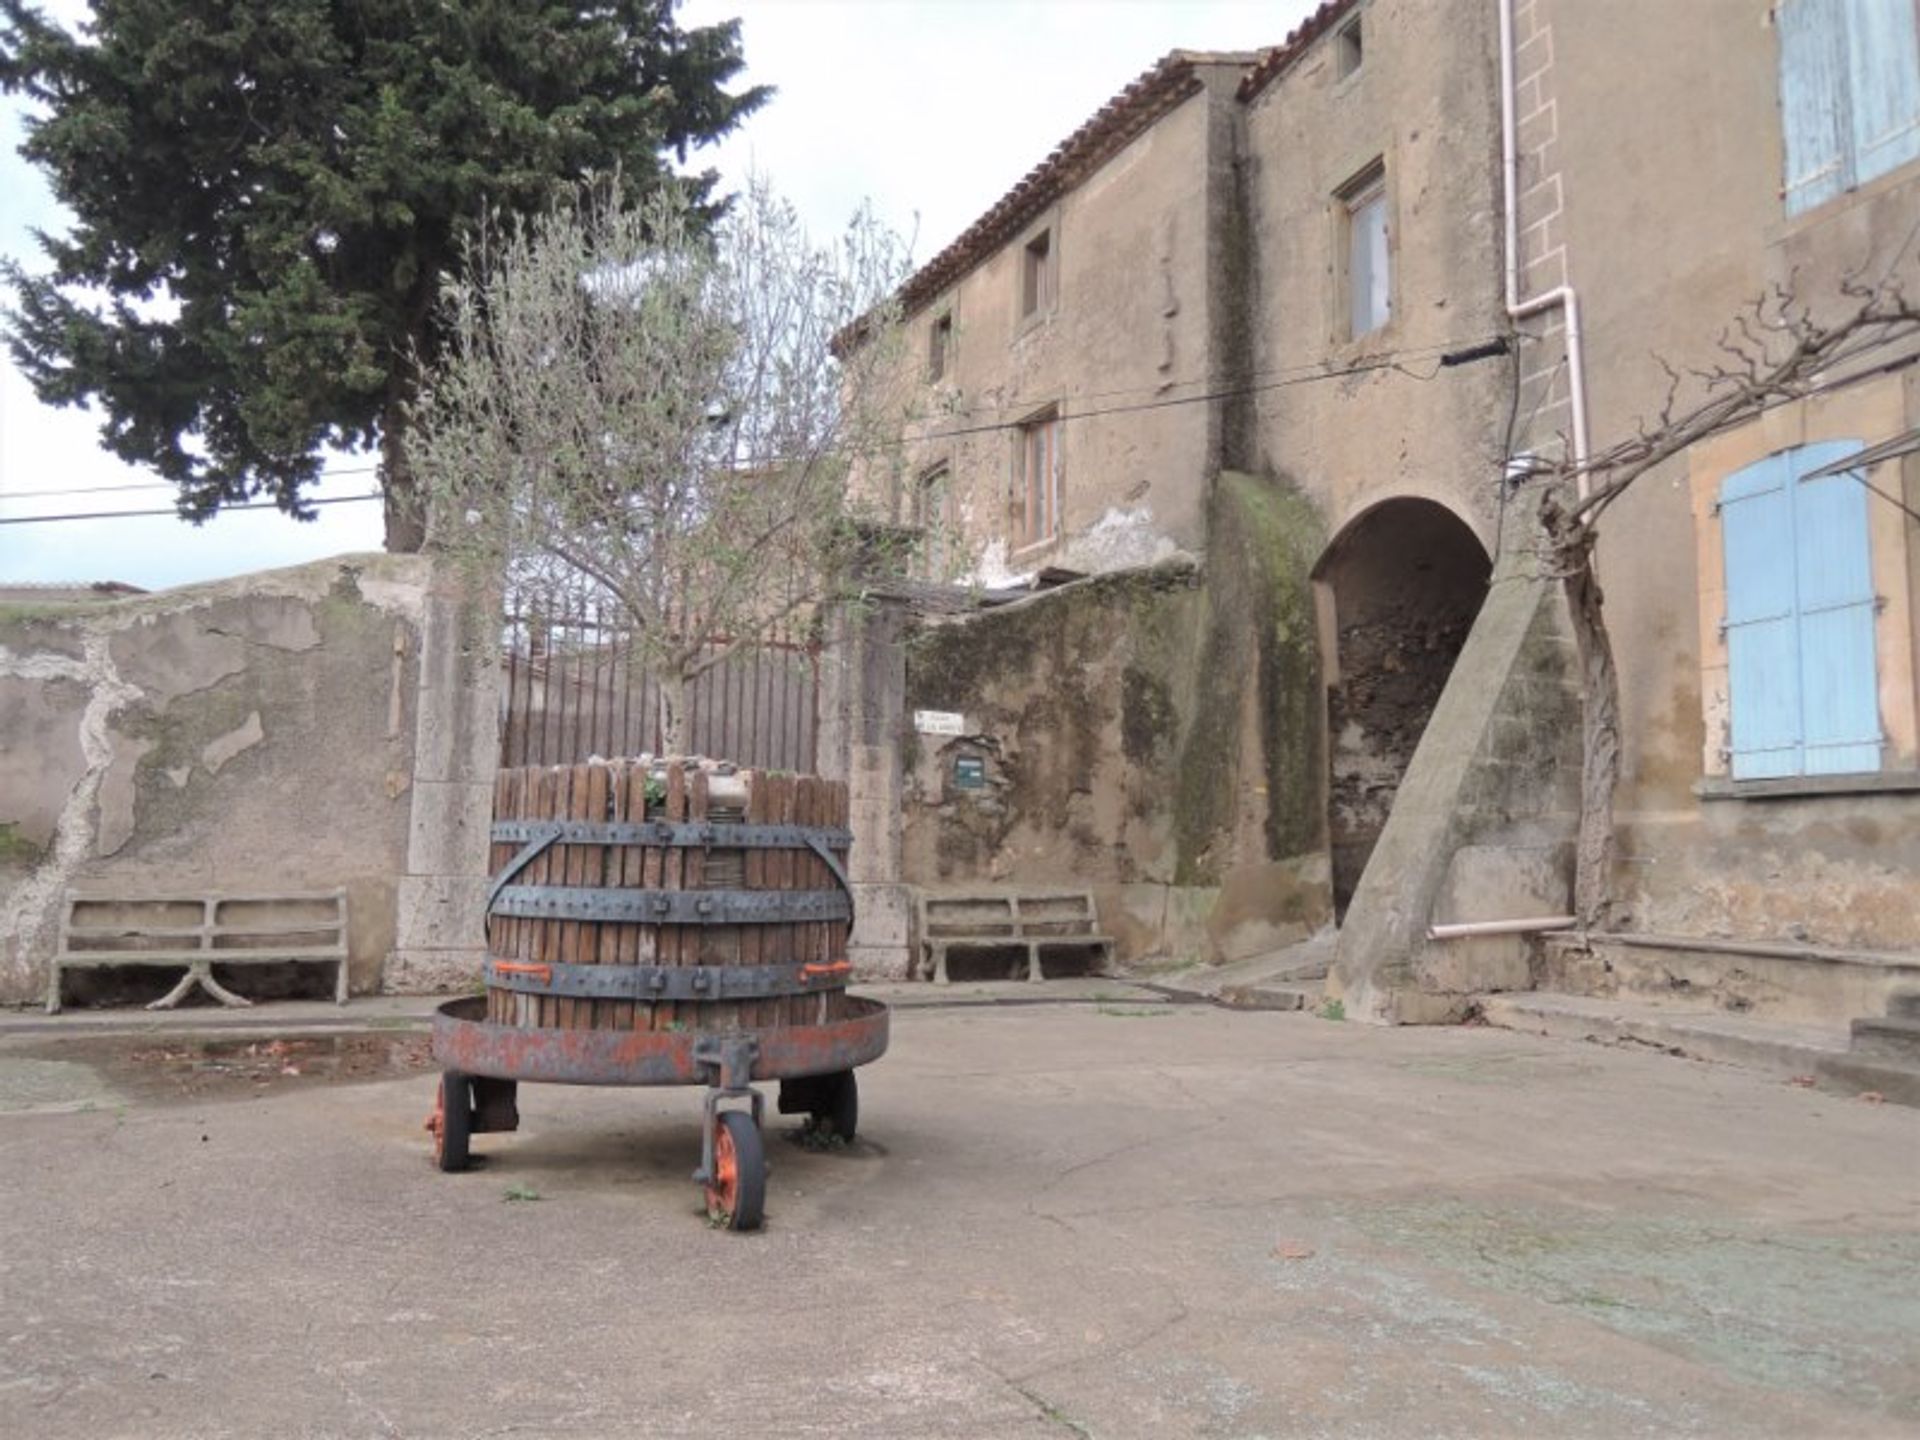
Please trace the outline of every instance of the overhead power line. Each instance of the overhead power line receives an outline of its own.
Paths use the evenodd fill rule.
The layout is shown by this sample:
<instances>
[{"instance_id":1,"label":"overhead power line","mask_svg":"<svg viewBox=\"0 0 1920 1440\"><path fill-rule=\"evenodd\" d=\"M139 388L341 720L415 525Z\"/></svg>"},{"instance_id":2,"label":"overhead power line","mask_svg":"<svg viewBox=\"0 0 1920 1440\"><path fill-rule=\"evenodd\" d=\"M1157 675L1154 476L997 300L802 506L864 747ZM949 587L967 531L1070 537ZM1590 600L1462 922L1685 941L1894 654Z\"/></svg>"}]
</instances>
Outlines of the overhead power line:
<instances>
[{"instance_id":1,"label":"overhead power line","mask_svg":"<svg viewBox=\"0 0 1920 1440\"><path fill-rule=\"evenodd\" d=\"M0 526L7 526L89 520L166 517L177 519L181 518L177 509L157 509L95 512L37 516L0 517ZM303 506L317 506L358 503L383 499L381 492L361 495L304 499L300 502ZM283 510L275 502L248 502L234 505L224 505L209 518L240 511Z\"/></svg>"},{"instance_id":2,"label":"overhead power line","mask_svg":"<svg viewBox=\"0 0 1920 1440\"><path fill-rule=\"evenodd\" d=\"M51 498L72 495L119 492L161 488L176 489L175 482L163 480L141 482L130 482L106 485L22 491L0 490L0 501L35 498ZM320 483L338 477L376 473L378 466L364 466L329 470L321 473L315 480Z\"/></svg>"},{"instance_id":3,"label":"overhead power line","mask_svg":"<svg viewBox=\"0 0 1920 1440\"><path fill-rule=\"evenodd\" d=\"M1065 422L1178 407L1382 371L1393 371L1419 381L1431 381L1444 369L1508 353L1506 336L1383 352L1347 367L1305 365L1258 373L1280 377L1186 396L1166 396L1138 403L1108 406L1090 410L1067 410L1058 417ZM78 513L48 516L0 517L0 526L114 518L179 517L176 509ZM919 443L1019 429L1026 421L1013 420L938 431L906 437ZM357 502L382 498L377 494L304 500L307 506ZM270 501L222 506L216 513L282 508ZM74 491L0 493L0 500L90 492ZM1423 375L1406 368L1405 360L1422 359L1434 364L1433 372ZM328 471L326 476L373 472L377 467ZM169 482L143 482L123 487L96 487L101 490L144 488Z\"/></svg>"},{"instance_id":4,"label":"overhead power line","mask_svg":"<svg viewBox=\"0 0 1920 1440\"><path fill-rule=\"evenodd\" d=\"M1383 352L1345 367L1308 366L1294 367L1297 373L1271 372L1281 378L1243 382L1189 396L1169 396L1143 402L1080 410L1062 409L1057 418L1063 423L1198 404L1258 394L1303 385L1339 380L1387 370L1423 383L1435 379L1443 369L1509 353L1508 337L1497 336L1475 341L1456 342L1414 350ZM1024 418L937 430L906 437L920 443L1022 429L1029 421ZM1434 367L1425 375L1408 368L1405 360L1424 356ZM1034 402L1027 402L1028 414Z\"/></svg>"}]
</instances>

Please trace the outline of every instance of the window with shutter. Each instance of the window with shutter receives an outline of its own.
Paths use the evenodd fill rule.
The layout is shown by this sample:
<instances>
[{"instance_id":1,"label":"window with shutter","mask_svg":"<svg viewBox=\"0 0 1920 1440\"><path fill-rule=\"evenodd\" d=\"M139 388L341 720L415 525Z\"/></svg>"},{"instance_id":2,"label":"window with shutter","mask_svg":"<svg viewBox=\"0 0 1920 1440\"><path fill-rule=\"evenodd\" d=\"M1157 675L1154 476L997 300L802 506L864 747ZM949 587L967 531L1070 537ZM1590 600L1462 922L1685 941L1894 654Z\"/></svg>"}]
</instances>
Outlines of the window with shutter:
<instances>
[{"instance_id":1,"label":"window with shutter","mask_svg":"<svg viewBox=\"0 0 1920 1440\"><path fill-rule=\"evenodd\" d=\"M1777 10L1785 168L1783 192L1788 214L1801 212L1920 157L1920 9L1908 0L1781 0Z\"/></svg>"},{"instance_id":2,"label":"window with shutter","mask_svg":"<svg viewBox=\"0 0 1920 1440\"><path fill-rule=\"evenodd\" d=\"M1866 491L1856 470L1809 480L1807 474L1863 449L1859 440L1821 442L1774 454L1727 477L1719 493L1727 591L1726 633L1730 686L1732 776L1737 780L1868 772L1880 769L1882 748L1875 652L1876 603L1871 572Z\"/></svg>"},{"instance_id":3,"label":"window with shutter","mask_svg":"<svg viewBox=\"0 0 1920 1440\"><path fill-rule=\"evenodd\" d=\"M1020 549L1052 541L1058 535L1060 484L1060 421L1057 411L1049 411L1028 421L1017 428L1014 471L1012 531L1014 548Z\"/></svg>"},{"instance_id":4,"label":"window with shutter","mask_svg":"<svg viewBox=\"0 0 1920 1440\"><path fill-rule=\"evenodd\" d=\"M1386 325L1391 315L1391 254L1389 242L1386 181L1383 163L1377 160L1337 193L1338 215L1345 250L1344 263L1347 339L1358 339Z\"/></svg>"}]
</instances>

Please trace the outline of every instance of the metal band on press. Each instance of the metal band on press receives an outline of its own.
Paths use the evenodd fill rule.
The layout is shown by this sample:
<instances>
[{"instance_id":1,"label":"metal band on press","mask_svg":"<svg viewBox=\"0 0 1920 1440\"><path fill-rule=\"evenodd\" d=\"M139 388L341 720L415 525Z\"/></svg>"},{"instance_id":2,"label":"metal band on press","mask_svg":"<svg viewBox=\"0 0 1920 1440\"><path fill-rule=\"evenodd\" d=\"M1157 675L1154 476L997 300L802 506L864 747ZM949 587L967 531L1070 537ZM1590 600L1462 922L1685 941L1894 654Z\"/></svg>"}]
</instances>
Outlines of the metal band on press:
<instances>
[{"instance_id":1,"label":"metal band on press","mask_svg":"<svg viewBox=\"0 0 1920 1440\"><path fill-rule=\"evenodd\" d=\"M665 821L623 822L551 821L510 820L494 822L490 838L496 843L525 843L539 840L570 844L649 845L672 848L753 849L809 849L820 843L833 850L849 850L853 838L850 831L837 827Z\"/></svg>"},{"instance_id":2,"label":"metal band on press","mask_svg":"<svg viewBox=\"0 0 1920 1440\"><path fill-rule=\"evenodd\" d=\"M659 925L755 924L851 920L852 905L844 891L651 890L530 885L499 887L490 898L490 915L536 919L640 922Z\"/></svg>"},{"instance_id":3,"label":"metal band on press","mask_svg":"<svg viewBox=\"0 0 1920 1440\"><path fill-rule=\"evenodd\" d=\"M488 959L484 977L488 987L520 993L585 999L651 1002L756 999L817 992L845 985L850 966L845 963L780 963L763 966L657 966L589 965L503 960L496 957Z\"/></svg>"}]
</instances>

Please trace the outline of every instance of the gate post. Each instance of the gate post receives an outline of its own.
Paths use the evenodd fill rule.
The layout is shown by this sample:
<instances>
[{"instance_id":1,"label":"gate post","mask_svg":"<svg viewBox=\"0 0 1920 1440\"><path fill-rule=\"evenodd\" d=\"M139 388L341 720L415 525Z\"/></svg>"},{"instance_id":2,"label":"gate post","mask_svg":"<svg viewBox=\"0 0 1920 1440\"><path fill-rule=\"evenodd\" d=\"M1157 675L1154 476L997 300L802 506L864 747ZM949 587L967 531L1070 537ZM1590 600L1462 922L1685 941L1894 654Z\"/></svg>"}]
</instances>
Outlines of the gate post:
<instances>
[{"instance_id":1,"label":"gate post","mask_svg":"<svg viewBox=\"0 0 1920 1440\"><path fill-rule=\"evenodd\" d=\"M870 596L859 604L837 606L827 617L828 643L822 656L819 694L818 769L822 775L848 783L854 843L848 863L856 914L848 951L857 977L898 980L908 975L912 908L909 889L902 884L902 786L901 733L905 722L906 670L902 640L911 618L907 605L898 599Z\"/></svg>"},{"instance_id":2,"label":"gate post","mask_svg":"<svg viewBox=\"0 0 1920 1440\"><path fill-rule=\"evenodd\" d=\"M481 975L493 785L499 759L501 598L494 587L476 582L454 560L436 560L426 600L415 714L415 763L411 789L411 819L404 870L397 880L397 938L383 977L383 989L397 994L467 989Z\"/></svg>"}]
</instances>

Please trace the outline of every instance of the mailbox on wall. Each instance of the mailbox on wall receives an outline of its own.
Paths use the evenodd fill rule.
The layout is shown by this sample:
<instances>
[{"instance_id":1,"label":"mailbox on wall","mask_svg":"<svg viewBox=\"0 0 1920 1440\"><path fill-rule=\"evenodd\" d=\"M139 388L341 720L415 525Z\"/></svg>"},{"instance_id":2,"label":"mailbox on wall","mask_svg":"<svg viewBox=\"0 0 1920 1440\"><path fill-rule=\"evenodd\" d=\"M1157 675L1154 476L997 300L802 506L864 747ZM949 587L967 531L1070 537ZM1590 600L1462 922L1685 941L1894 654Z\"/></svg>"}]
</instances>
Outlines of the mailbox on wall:
<instances>
[{"instance_id":1,"label":"mailbox on wall","mask_svg":"<svg viewBox=\"0 0 1920 1440\"><path fill-rule=\"evenodd\" d=\"M963 755L954 759L952 776L954 788L960 790L984 790L987 786L986 761L980 757Z\"/></svg>"}]
</instances>

